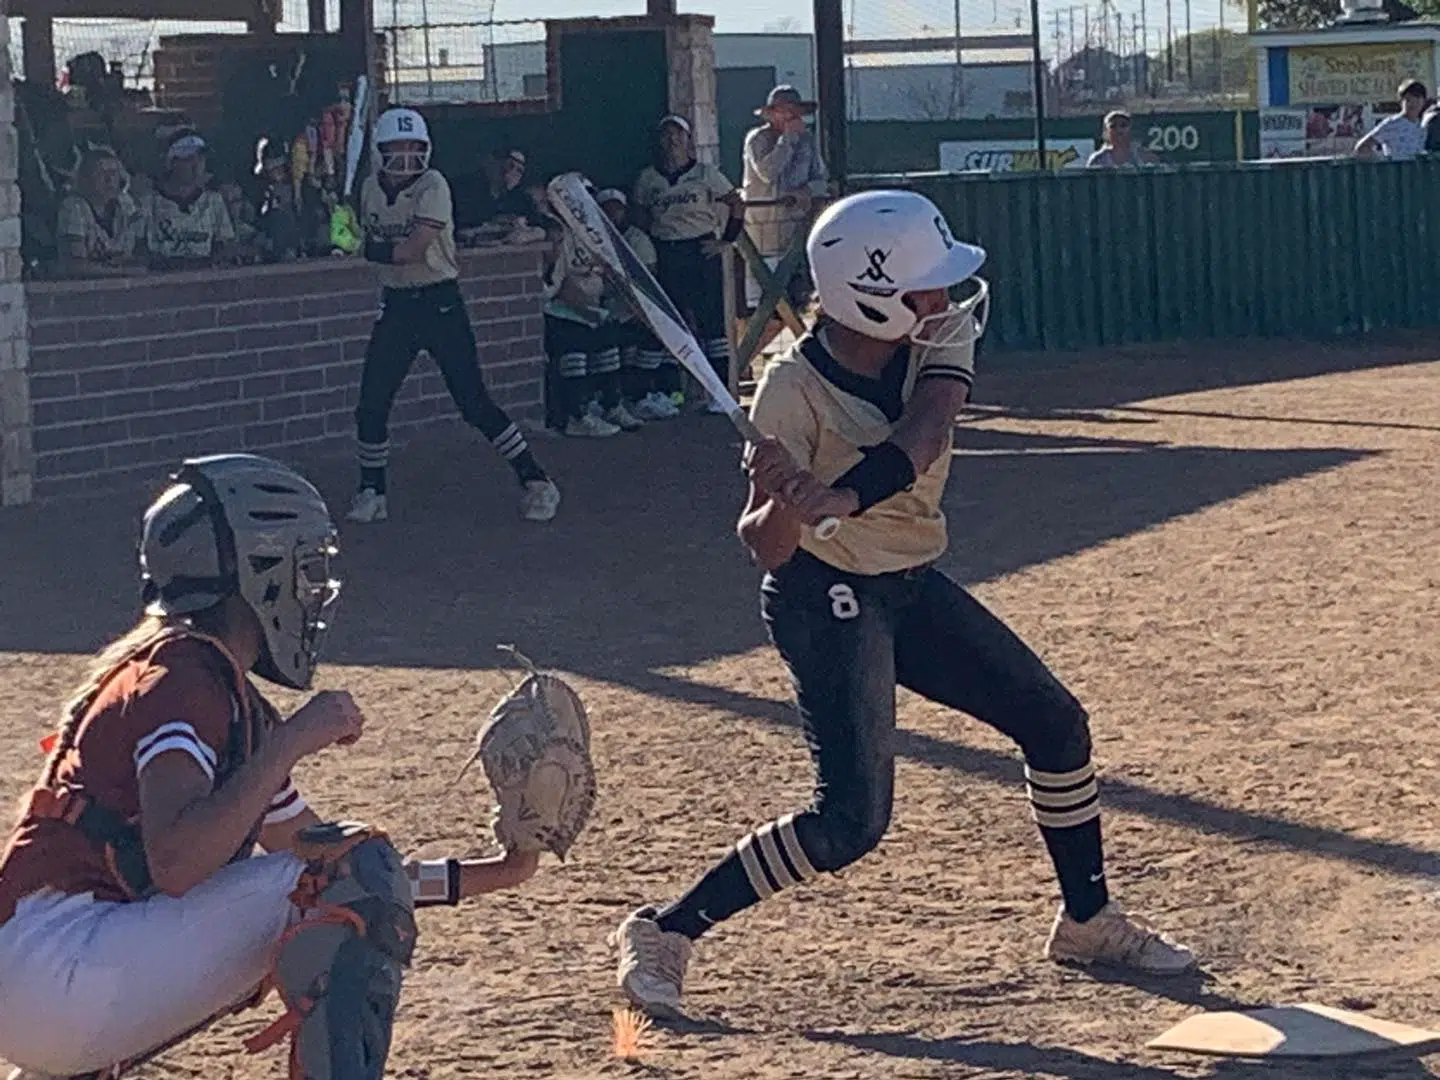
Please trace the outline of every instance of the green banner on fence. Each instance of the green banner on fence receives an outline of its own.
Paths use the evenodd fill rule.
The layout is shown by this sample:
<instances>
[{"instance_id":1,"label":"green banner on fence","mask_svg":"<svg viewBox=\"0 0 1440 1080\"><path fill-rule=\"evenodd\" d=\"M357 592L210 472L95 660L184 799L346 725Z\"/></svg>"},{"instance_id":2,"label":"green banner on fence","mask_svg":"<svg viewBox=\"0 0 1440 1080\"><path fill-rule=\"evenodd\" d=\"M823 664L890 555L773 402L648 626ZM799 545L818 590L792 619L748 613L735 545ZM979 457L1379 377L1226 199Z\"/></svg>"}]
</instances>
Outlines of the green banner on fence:
<instances>
[{"instance_id":1,"label":"green banner on fence","mask_svg":"<svg viewBox=\"0 0 1440 1080\"><path fill-rule=\"evenodd\" d=\"M1421 269L1440 263L1440 205L1431 194L1440 187L1440 159L1403 162L1340 161L1251 163L1137 170L854 178L854 187L911 186L938 202L957 237L985 246L992 297L987 346L996 349L1070 349L1117 344L1223 338L1328 336L1376 329L1440 325L1440 302Z\"/></svg>"},{"instance_id":2,"label":"green banner on fence","mask_svg":"<svg viewBox=\"0 0 1440 1080\"><path fill-rule=\"evenodd\" d=\"M920 121L866 121L849 123L847 152L852 173L882 173L946 171L974 168L1008 171L1034 168L1034 123L1029 119ZM1231 162L1258 155L1254 113L1198 112L1135 114L1133 126L1135 140L1167 163ZM1052 166L1083 166L1084 159L1099 143L1102 115L1080 117L1059 117L1046 120L1047 148ZM1244 135L1237 143L1237 131Z\"/></svg>"}]
</instances>

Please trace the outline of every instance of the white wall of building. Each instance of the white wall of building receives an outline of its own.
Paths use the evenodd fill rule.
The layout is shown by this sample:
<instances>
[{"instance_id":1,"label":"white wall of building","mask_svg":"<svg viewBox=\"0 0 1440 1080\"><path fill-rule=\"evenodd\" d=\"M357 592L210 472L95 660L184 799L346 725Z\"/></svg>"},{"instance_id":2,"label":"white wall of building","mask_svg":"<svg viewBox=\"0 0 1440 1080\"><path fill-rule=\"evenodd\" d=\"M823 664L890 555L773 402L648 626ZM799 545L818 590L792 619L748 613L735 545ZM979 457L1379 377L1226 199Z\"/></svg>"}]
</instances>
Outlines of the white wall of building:
<instances>
[{"instance_id":1,"label":"white wall of building","mask_svg":"<svg viewBox=\"0 0 1440 1080\"><path fill-rule=\"evenodd\" d=\"M960 76L958 87L954 62L939 64L891 64L849 67L847 74L847 104L851 120L931 120L1024 117L1033 115L1033 75L1029 63L966 64L958 69Z\"/></svg>"},{"instance_id":2,"label":"white wall of building","mask_svg":"<svg viewBox=\"0 0 1440 1080\"><path fill-rule=\"evenodd\" d=\"M774 67L777 84L787 83L796 87L804 97L813 101L817 92L814 71L814 46L812 36L807 34L715 34L714 39L716 69L755 67Z\"/></svg>"}]
</instances>

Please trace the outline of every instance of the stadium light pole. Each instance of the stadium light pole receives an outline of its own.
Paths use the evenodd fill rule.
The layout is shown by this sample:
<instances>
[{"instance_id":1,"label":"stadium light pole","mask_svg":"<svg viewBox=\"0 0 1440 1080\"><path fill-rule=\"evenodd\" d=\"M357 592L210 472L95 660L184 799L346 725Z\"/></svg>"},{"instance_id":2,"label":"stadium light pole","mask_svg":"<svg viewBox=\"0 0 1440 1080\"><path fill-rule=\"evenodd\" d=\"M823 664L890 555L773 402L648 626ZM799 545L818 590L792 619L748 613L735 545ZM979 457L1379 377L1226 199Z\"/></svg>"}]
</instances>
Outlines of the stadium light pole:
<instances>
[{"instance_id":1,"label":"stadium light pole","mask_svg":"<svg viewBox=\"0 0 1440 1080\"><path fill-rule=\"evenodd\" d=\"M1039 0L1030 0L1032 57L1035 109L1035 139L1037 151L1037 167L1042 170L1048 169L1045 130L1045 71L1043 58L1040 25Z\"/></svg>"}]
</instances>

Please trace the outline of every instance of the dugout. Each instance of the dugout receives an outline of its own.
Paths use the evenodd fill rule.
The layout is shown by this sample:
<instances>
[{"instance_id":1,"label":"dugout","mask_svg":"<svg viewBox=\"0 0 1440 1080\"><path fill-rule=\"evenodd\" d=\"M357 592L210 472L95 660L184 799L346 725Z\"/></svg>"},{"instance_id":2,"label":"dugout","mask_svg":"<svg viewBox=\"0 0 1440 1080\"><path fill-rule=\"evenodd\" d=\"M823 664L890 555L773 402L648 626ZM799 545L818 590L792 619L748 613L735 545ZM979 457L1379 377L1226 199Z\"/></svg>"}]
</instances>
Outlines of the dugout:
<instances>
[{"instance_id":1,"label":"dugout","mask_svg":"<svg viewBox=\"0 0 1440 1080\"><path fill-rule=\"evenodd\" d=\"M40 280L27 272L18 172L39 156L15 139L0 142L0 504L103 489L128 477L151 476L184 454L225 449L268 450L331 442L339 452L351 444L359 365L379 288L359 260L334 259L89 280ZM713 157L718 146L710 17L676 14L673 4L652 0L646 14L616 19L563 19L546 25L548 75L543 99L464 106L427 105L440 168L461 171L501 141L532 144L536 173L579 167L603 182L626 182L645 160L655 119L672 110L691 118L702 156ZM8 13L23 19L26 68L42 89L54 86L56 75L50 25L56 17L243 19L249 34L167 36L156 56L157 84L139 125L204 124L216 166L243 164L258 133L275 124L264 90L246 76L265 71L284 81L300 71L289 105L304 113L328 100L339 77L368 69L384 87L385 49L365 0L342 0L339 34L325 30L323 2L309 2L312 34L277 33L273 0L15 0ZM481 343L482 365L496 398L519 420L539 420L542 404L540 246L501 246L464 252L462 282ZM455 421L439 375L424 359L396 405L397 427ZM14 116L15 92L7 67L0 82L0 114ZM81 114L70 95L52 91L70 122Z\"/></svg>"}]
</instances>

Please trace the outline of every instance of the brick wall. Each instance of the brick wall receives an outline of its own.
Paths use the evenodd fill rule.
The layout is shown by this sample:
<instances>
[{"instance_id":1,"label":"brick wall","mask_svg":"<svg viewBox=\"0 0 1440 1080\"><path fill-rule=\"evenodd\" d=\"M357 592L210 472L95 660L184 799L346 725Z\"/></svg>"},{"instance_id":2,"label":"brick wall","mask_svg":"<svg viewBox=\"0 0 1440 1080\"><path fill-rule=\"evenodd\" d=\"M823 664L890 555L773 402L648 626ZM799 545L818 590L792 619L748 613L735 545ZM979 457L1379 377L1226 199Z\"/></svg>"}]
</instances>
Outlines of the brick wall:
<instances>
[{"instance_id":1,"label":"brick wall","mask_svg":"<svg viewBox=\"0 0 1440 1080\"><path fill-rule=\"evenodd\" d=\"M188 455L228 451L277 452L302 445L333 444L337 452L353 444L353 415L365 345L379 298L373 275L359 260L323 260L289 265L105 281L29 283L30 375L35 497L80 493L132 478L154 475ZM538 423L542 413L543 361L539 249L497 248L464 255L462 282L480 345L481 363L494 398L518 421ZM391 426L396 434L429 423L459 423L435 365L422 356L397 399Z\"/></svg>"},{"instance_id":2,"label":"brick wall","mask_svg":"<svg viewBox=\"0 0 1440 1080\"><path fill-rule=\"evenodd\" d=\"M26 305L22 277L20 207L20 195L16 180L19 159L10 65L8 20L0 19L0 506L27 502L32 494L33 458L30 440L30 415Z\"/></svg>"}]
</instances>

